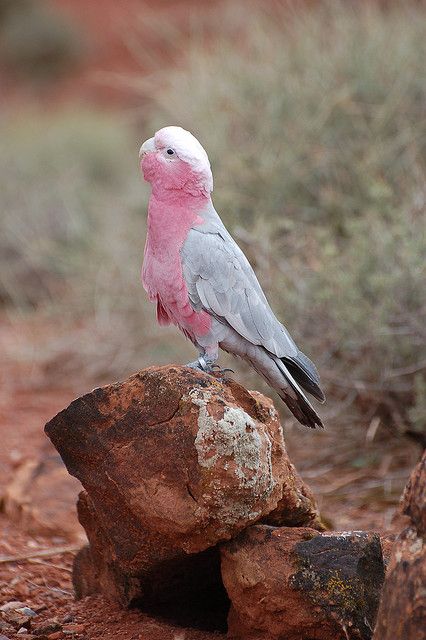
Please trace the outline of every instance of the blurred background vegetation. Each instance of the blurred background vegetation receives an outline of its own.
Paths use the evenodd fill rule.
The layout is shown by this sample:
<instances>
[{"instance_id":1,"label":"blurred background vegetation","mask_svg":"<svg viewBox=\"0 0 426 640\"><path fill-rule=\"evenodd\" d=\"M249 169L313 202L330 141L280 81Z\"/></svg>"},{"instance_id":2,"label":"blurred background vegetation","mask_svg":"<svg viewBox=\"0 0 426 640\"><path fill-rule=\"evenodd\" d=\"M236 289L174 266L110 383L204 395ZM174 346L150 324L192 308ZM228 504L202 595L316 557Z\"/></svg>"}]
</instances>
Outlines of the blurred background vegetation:
<instances>
[{"instance_id":1,"label":"blurred background vegetation","mask_svg":"<svg viewBox=\"0 0 426 640\"><path fill-rule=\"evenodd\" d=\"M426 246L426 10L419 2L370 3L334 1L304 5L276 2L252 3L231 1L195 8L182 19L172 20L140 2L130 28L122 32L123 43L141 71L104 74L101 80L133 97L125 104L56 103L47 109L31 105L2 109L0 124L1 167L0 216L0 298L2 311L12 323L34 321L45 328L10 347L17 358L31 357L43 367L47 379L86 380L99 384L148 365L193 359L192 347L172 329L158 329L138 277L143 251L148 190L139 178L137 154L141 141L166 124L179 124L193 131L209 152L215 178L214 204L251 261L275 311L320 370L328 398L323 414L332 434L348 442L355 467L359 460L358 441L375 438L378 430L382 439L411 437L424 445L426 434L426 321L425 272ZM76 64L92 44L72 24L62 30L58 19L40 19L47 34L39 38L38 20L20 17L5 0L0 5L0 30L7 73L30 73L31 82L55 83L64 69ZM266 390L261 381L242 364L236 373L244 383ZM16 37L20 29L28 29L26 38ZM50 54L61 65L45 63ZM234 360L222 359L235 369Z\"/></svg>"}]
</instances>

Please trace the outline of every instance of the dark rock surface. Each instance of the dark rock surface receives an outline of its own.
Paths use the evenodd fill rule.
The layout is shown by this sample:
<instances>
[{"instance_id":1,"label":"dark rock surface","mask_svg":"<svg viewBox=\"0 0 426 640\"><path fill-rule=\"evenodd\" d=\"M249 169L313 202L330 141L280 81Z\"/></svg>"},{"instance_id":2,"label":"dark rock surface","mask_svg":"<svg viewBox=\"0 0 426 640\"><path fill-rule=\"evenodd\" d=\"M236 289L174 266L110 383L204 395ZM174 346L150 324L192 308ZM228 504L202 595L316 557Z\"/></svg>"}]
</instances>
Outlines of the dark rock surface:
<instances>
[{"instance_id":1,"label":"dark rock surface","mask_svg":"<svg viewBox=\"0 0 426 640\"><path fill-rule=\"evenodd\" d=\"M245 530L236 539L222 546L222 575L231 603L229 618L229 632L231 637L258 640L296 640L305 639L326 640L369 639L371 635L384 576L384 568L379 535L363 532L337 533L322 533L306 528L275 528L263 525L254 525Z\"/></svg>"}]
</instances>

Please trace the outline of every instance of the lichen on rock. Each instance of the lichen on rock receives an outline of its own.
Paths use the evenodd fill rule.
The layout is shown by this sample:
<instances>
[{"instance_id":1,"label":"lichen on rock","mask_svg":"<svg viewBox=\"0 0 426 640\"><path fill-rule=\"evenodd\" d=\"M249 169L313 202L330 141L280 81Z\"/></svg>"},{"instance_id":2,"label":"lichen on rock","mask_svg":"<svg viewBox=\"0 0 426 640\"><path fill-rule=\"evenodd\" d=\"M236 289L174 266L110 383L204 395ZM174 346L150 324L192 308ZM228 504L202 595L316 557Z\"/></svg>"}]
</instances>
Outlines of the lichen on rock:
<instances>
[{"instance_id":1,"label":"lichen on rock","mask_svg":"<svg viewBox=\"0 0 426 640\"><path fill-rule=\"evenodd\" d=\"M261 458L261 452L264 444L266 444L266 456L269 472L269 477L266 481L267 488L263 491L273 490L274 482L272 471L272 461L271 457L272 449L271 439L267 433L264 434L263 440L252 417L240 407L225 406L222 418L216 419L208 413L208 403L211 398L210 392L196 389L190 392L191 401L199 407L198 432L195 441L199 464L204 467L211 468L220 460L224 469L229 469L229 458L235 462L235 474L245 487L256 487L262 475Z\"/></svg>"},{"instance_id":2,"label":"lichen on rock","mask_svg":"<svg viewBox=\"0 0 426 640\"><path fill-rule=\"evenodd\" d=\"M234 525L242 519L252 522L262 515L262 508L254 508L257 502L267 500L277 485L273 470L272 455L272 440L267 428L252 417L242 407L218 402L212 398L212 391L200 388L190 389L188 397L198 410L197 424L198 428L194 443L197 451L198 463L206 472L204 479L203 503L215 508L222 523L228 526ZM212 479L210 472L214 470L224 476L222 480ZM234 493L229 492L230 487Z\"/></svg>"},{"instance_id":3,"label":"lichen on rock","mask_svg":"<svg viewBox=\"0 0 426 640\"><path fill-rule=\"evenodd\" d=\"M384 575L383 559L378 535L359 531L356 535L333 533L322 534L312 529L253 525L240 534L237 538L222 546L222 576L232 604L229 616L230 636L244 640L251 638L258 640L299 640L304 637L319 640L368 640L371 636Z\"/></svg>"}]
</instances>

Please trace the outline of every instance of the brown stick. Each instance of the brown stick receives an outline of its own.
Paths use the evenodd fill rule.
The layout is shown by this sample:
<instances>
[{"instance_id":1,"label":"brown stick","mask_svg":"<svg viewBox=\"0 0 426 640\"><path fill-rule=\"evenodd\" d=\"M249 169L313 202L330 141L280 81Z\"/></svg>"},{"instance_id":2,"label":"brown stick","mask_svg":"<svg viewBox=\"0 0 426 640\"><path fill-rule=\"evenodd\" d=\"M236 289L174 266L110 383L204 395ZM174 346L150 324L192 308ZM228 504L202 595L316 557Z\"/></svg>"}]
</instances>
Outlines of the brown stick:
<instances>
[{"instance_id":1,"label":"brown stick","mask_svg":"<svg viewBox=\"0 0 426 640\"><path fill-rule=\"evenodd\" d=\"M42 557L49 557L61 554L70 552L74 552L80 549L81 545L68 545L70 546L55 547L51 549L47 549L36 551L30 552L30 553L13 556L0 556L0 564L3 563L17 562L29 560L33 558Z\"/></svg>"}]
</instances>

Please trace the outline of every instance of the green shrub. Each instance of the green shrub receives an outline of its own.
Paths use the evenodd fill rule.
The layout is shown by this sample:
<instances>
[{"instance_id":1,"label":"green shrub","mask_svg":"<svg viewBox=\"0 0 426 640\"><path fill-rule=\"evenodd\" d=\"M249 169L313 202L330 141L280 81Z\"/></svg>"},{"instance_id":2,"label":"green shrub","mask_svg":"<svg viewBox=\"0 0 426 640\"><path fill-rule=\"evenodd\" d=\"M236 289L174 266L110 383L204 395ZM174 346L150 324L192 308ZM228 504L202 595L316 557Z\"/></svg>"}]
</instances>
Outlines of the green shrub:
<instances>
[{"instance_id":1,"label":"green shrub","mask_svg":"<svg viewBox=\"0 0 426 640\"><path fill-rule=\"evenodd\" d=\"M55 302L59 282L83 270L93 249L103 218L103 208L109 209L112 193L125 191L124 185L134 169L131 156L128 152L131 147L118 119L87 113L76 115L64 113L59 116L43 116L27 112L14 119L9 118L0 123L2 189L0 195L0 298L17 306L37 306L44 302Z\"/></svg>"}]
</instances>

